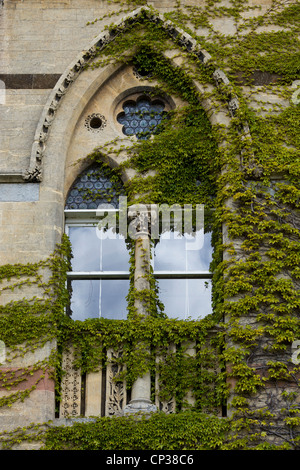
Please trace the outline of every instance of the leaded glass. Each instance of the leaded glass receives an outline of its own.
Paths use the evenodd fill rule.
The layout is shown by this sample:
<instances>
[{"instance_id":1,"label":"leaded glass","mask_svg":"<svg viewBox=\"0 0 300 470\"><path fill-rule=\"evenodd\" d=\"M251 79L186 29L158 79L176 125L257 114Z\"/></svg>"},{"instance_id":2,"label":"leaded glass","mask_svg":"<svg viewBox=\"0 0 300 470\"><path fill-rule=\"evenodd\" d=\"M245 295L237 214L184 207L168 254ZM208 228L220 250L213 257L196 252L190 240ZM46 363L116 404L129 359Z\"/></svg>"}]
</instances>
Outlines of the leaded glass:
<instances>
[{"instance_id":1,"label":"leaded glass","mask_svg":"<svg viewBox=\"0 0 300 470\"><path fill-rule=\"evenodd\" d=\"M96 209L99 205L108 204L112 205L114 208L118 208L118 203L119 195L123 194L121 182L112 177L109 169L101 166L94 165L83 172L74 182L68 194L65 209Z\"/></svg>"},{"instance_id":2,"label":"leaded glass","mask_svg":"<svg viewBox=\"0 0 300 470\"><path fill-rule=\"evenodd\" d=\"M149 138L150 134L154 134L158 131L158 127L167 114L163 101L156 99L152 101L148 96L138 97L137 101L131 100L126 101L123 105L123 111L117 115L117 121L123 126L122 131L125 135L130 136L135 135L140 140Z\"/></svg>"}]
</instances>

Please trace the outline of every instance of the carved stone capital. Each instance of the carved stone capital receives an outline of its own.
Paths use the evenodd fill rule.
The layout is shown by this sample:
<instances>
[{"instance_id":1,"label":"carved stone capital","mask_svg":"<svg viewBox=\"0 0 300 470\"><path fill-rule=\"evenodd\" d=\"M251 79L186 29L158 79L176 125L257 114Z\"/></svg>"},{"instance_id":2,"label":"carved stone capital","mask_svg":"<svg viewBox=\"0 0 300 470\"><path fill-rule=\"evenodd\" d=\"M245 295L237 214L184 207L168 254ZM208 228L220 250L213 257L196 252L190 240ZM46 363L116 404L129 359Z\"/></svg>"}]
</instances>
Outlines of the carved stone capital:
<instances>
[{"instance_id":1,"label":"carved stone capital","mask_svg":"<svg viewBox=\"0 0 300 470\"><path fill-rule=\"evenodd\" d=\"M128 212L128 216L130 223L128 228L129 234L132 239L149 238L151 233L151 209L149 206L142 204L136 204L129 207Z\"/></svg>"}]
</instances>

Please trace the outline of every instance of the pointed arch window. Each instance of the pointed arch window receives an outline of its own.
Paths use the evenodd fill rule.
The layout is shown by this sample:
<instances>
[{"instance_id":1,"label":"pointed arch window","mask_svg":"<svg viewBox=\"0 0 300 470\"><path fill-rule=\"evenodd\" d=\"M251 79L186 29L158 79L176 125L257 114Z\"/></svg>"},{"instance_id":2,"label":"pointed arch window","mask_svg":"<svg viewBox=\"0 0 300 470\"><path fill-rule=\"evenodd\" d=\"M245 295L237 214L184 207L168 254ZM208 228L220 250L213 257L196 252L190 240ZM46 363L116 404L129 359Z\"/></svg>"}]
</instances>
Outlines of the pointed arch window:
<instances>
[{"instance_id":1,"label":"pointed arch window","mask_svg":"<svg viewBox=\"0 0 300 470\"><path fill-rule=\"evenodd\" d=\"M125 319L127 315L126 299L129 288L129 254L125 238L113 228L103 229L98 227L99 217L97 217L97 210L99 206L109 213L115 221L118 210L118 195L123 193L121 182L113 180L109 169L102 166L93 166L85 171L76 179L68 194L65 209L65 227L71 243L73 256L72 261L72 270L68 275L68 286L71 292L71 301L68 314L75 320L84 320L88 318L97 318L102 317L112 319Z\"/></svg>"}]
</instances>

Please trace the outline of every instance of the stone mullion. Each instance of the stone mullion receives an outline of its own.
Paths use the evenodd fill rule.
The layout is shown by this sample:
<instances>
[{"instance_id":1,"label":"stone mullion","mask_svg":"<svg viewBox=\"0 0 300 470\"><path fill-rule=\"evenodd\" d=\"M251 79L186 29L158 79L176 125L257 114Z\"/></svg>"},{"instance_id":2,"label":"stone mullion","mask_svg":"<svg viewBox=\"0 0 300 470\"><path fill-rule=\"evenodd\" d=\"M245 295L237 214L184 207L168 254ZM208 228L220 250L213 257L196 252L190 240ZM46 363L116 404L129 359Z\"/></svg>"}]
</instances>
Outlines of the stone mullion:
<instances>
[{"instance_id":1,"label":"stone mullion","mask_svg":"<svg viewBox=\"0 0 300 470\"><path fill-rule=\"evenodd\" d=\"M134 277L135 299L135 308L137 313L146 317L149 313L150 305L150 282L149 278L150 270L150 252L151 248L150 237L150 229L151 219L149 206L138 204L130 207L128 214L131 221L129 228L130 236L135 238L135 272ZM129 414L139 412L152 412L157 410L156 406L151 401L151 375L149 370L142 376L138 377L133 384L131 392L131 401L124 409L124 414ZM149 348L148 344L138 344L139 349L148 352Z\"/></svg>"}]
</instances>

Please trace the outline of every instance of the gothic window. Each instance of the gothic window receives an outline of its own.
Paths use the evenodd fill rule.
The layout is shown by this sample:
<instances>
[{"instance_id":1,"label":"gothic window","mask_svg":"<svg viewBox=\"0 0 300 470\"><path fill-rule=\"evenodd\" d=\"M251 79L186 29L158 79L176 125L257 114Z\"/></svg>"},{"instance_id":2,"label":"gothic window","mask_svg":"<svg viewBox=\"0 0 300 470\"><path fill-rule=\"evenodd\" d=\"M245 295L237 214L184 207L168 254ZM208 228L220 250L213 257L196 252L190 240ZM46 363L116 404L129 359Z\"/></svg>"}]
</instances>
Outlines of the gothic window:
<instances>
[{"instance_id":1,"label":"gothic window","mask_svg":"<svg viewBox=\"0 0 300 470\"><path fill-rule=\"evenodd\" d=\"M72 210L97 209L99 205L108 204L109 208L112 204L116 210L118 206L118 195L123 193L122 183L116 179L112 181L110 168L94 165L81 174L76 180L69 191L66 202L65 210L68 211Z\"/></svg>"},{"instance_id":2,"label":"gothic window","mask_svg":"<svg viewBox=\"0 0 300 470\"><path fill-rule=\"evenodd\" d=\"M72 248L72 270L67 277L71 293L70 316L75 320L83 320L91 318L127 319L127 296L129 289L129 264L130 258L126 238L128 234L118 228L119 196L123 195L121 182L111 179L110 169L101 166L88 169L79 176L70 189L65 207L66 229ZM168 317L182 319L200 319L211 313L211 274L209 270L212 258L211 233L204 233L203 228L187 233L183 230L178 230L171 221L167 229L159 230L160 234L154 241L152 257L152 268L158 284L160 301L164 304L165 312ZM106 228L99 226L100 217L105 215ZM127 212L125 218L127 223Z\"/></svg>"},{"instance_id":3,"label":"gothic window","mask_svg":"<svg viewBox=\"0 0 300 470\"><path fill-rule=\"evenodd\" d=\"M111 180L108 168L92 167L81 174L71 188L68 195L65 209L66 225L66 230L72 246L72 270L69 274L68 281L71 292L71 301L69 313L74 320L84 320L88 318L97 318L101 317L113 319L125 319L127 314L126 303L126 298L129 288L129 254L124 236L118 233L117 227L118 195L121 191L121 184ZM114 222L111 227L105 229L98 226L99 218L99 208L105 208L105 212L109 214L110 220Z\"/></svg>"}]
</instances>

